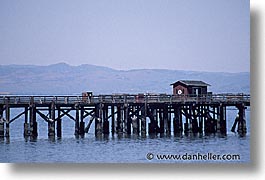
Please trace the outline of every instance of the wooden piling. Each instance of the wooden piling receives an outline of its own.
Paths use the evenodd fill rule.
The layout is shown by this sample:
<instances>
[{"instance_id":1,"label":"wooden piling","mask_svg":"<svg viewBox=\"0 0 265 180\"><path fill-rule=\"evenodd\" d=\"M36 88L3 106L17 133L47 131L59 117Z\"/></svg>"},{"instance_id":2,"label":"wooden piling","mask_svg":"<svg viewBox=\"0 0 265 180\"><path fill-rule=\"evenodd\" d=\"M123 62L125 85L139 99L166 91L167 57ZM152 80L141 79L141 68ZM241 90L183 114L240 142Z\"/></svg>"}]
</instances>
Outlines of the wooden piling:
<instances>
[{"instance_id":1,"label":"wooden piling","mask_svg":"<svg viewBox=\"0 0 265 180\"><path fill-rule=\"evenodd\" d=\"M30 136L34 138L38 136L37 126L36 115L36 109L35 104L31 104L30 107Z\"/></svg>"},{"instance_id":2,"label":"wooden piling","mask_svg":"<svg viewBox=\"0 0 265 180\"><path fill-rule=\"evenodd\" d=\"M10 109L8 101L6 101L5 110L6 115L5 122L6 120L5 125L6 125L5 130L5 137L9 137L10 135L10 129L8 128L10 128L9 124L10 118Z\"/></svg>"},{"instance_id":3,"label":"wooden piling","mask_svg":"<svg viewBox=\"0 0 265 180\"><path fill-rule=\"evenodd\" d=\"M136 116L132 117L131 121L132 119L132 124L133 134L138 135L139 134L138 127L138 118Z\"/></svg>"},{"instance_id":4,"label":"wooden piling","mask_svg":"<svg viewBox=\"0 0 265 180\"><path fill-rule=\"evenodd\" d=\"M116 123L117 121L116 131L117 133L121 133L122 131L122 126L121 128L122 121L121 123L122 119L121 121L122 118L121 107L118 103L117 108L117 119Z\"/></svg>"},{"instance_id":5,"label":"wooden piling","mask_svg":"<svg viewBox=\"0 0 265 180\"><path fill-rule=\"evenodd\" d=\"M238 115L237 115L232 126L231 131L231 132L235 132L236 127L238 123L238 119L239 119Z\"/></svg>"},{"instance_id":6,"label":"wooden piling","mask_svg":"<svg viewBox=\"0 0 265 180\"><path fill-rule=\"evenodd\" d=\"M148 123L148 133L149 135L157 133L156 132L156 118L155 120L156 116L156 110L154 108L150 108L150 111L148 112L148 116L150 120L150 123Z\"/></svg>"},{"instance_id":7,"label":"wooden piling","mask_svg":"<svg viewBox=\"0 0 265 180\"><path fill-rule=\"evenodd\" d=\"M25 109L24 112L25 110L24 119L25 117L24 122L24 137L30 136L29 135L29 131L28 116L28 107L23 108Z\"/></svg>"},{"instance_id":8,"label":"wooden piling","mask_svg":"<svg viewBox=\"0 0 265 180\"><path fill-rule=\"evenodd\" d=\"M97 105L95 105L95 111L94 109L95 113L95 119L94 117L95 121L94 119L95 123L95 136L97 136L98 132L98 127L97 129L98 124L99 112L99 106Z\"/></svg>"},{"instance_id":9,"label":"wooden piling","mask_svg":"<svg viewBox=\"0 0 265 180\"><path fill-rule=\"evenodd\" d=\"M183 131L183 124L182 115L181 108L180 106L178 111L179 117L179 129L182 134Z\"/></svg>"},{"instance_id":10,"label":"wooden piling","mask_svg":"<svg viewBox=\"0 0 265 180\"><path fill-rule=\"evenodd\" d=\"M144 137L146 136L146 115L147 111L146 113L147 109L147 105L145 104L141 109L141 121L140 119L141 125L141 136Z\"/></svg>"},{"instance_id":11,"label":"wooden piling","mask_svg":"<svg viewBox=\"0 0 265 180\"><path fill-rule=\"evenodd\" d=\"M217 110L215 109L217 109L215 105L213 105L212 108L212 117L210 123L209 121L210 133L216 133L217 131L217 118L218 120L217 114Z\"/></svg>"},{"instance_id":12,"label":"wooden piling","mask_svg":"<svg viewBox=\"0 0 265 180\"><path fill-rule=\"evenodd\" d=\"M164 125L163 110L164 109L159 109L159 116L158 114L159 122L159 126L160 128L159 127L160 134L164 134L165 130Z\"/></svg>"},{"instance_id":13,"label":"wooden piling","mask_svg":"<svg viewBox=\"0 0 265 180\"><path fill-rule=\"evenodd\" d=\"M60 118L61 112L60 107L58 107L58 115L56 127L57 132L56 133L58 138L61 138L62 136L62 119Z\"/></svg>"},{"instance_id":14,"label":"wooden piling","mask_svg":"<svg viewBox=\"0 0 265 180\"><path fill-rule=\"evenodd\" d=\"M185 134L189 133L190 129L189 118L188 116L189 112L188 106L184 106L185 112L185 120L186 120L184 124L184 132Z\"/></svg>"},{"instance_id":15,"label":"wooden piling","mask_svg":"<svg viewBox=\"0 0 265 180\"><path fill-rule=\"evenodd\" d=\"M111 105L111 130L113 136L115 133L115 106L113 105Z\"/></svg>"},{"instance_id":16,"label":"wooden piling","mask_svg":"<svg viewBox=\"0 0 265 180\"><path fill-rule=\"evenodd\" d=\"M137 124L137 131L139 135L140 131L140 119L141 121L140 112L141 106L136 106L136 109L135 110L137 111L136 116L137 120L136 118Z\"/></svg>"},{"instance_id":17,"label":"wooden piling","mask_svg":"<svg viewBox=\"0 0 265 180\"><path fill-rule=\"evenodd\" d=\"M124 133L124 107L125 106L121 105L120 114L121 114L120 118L121 116L120 122L120 126L119 124L120 129L120 133Z\"/></svg>"},{"instance_id":18,"label":"wooden piling","mask_svg":"<svg viewBox=\"0 0 265 180\"><path fill-rule=\"evenodd\" d=\"M208 104L206 107L206 111L205 126L205 133L207 134L211 133L215 133L216 131L216 119L214 119L215 115L215 109L213 106L212 110L213 108L212 113L212 117L210 114L210 108Z\"/></svg>"},{"instance_id":19,"label":"wooden piling","mask_svg":"<svg viewBox=\"0 0 265 180\"><path fill-rule=\"evenodd\" d=\"M168 110L168 106L166 103L163 108L163 115L164 125L165 133L168 134L170 133L170 126L169 123L170 125L168 118L168 113L169 115Z\"/></svg>"},{"instance_id":20,"label":"wooden piling","mask_svg":"<svg viewBox=\"0 0 265 180\"><path fill-rule=\"evenodd\" d=\"M220 120L221 122L220 111L220 105L221 107L220 103L216 108L216 117L217 115L216 120L216 132L219 133L221 132L221 128L220 125L221 127Z\"/></svg>"},{"instance_id":21,"label":"wooden piling","mask_svg":"<svg viewBox=\"0 0 265 180\"><path fill-rule=\"evenodd\" d=\"M129 119L131 119L132 129L133 130L132 133L136 135L140 134L139 133L139 113L137 114L135 114L136 112L137 111L135 106L132 106L132 114L133 114L131 118Z\"/></svg>"},{"instance_id":22,"label":"wooden piling","mask_svg":"<svg viewBox=\"0 0 265 180\"><path fill-rule=\"evenodd\" d=\"M101 136L102 134L102 104L97 104L95 107L95 136Z\"/></svg>"},{"instance_id":23,"label":"wooden piling","mask_svg":"<svg viewBox=\"0 0 265 180\"><path fill-rule=\"evenodd\" d=\"M124 114L123 112L124 126L124 131L122 131L126 134L128 134L128 106L125 102L123 106L124 108L124 112L123 110Z\"/></svg>"},{"instance_id":24,"label":"wooden piling","mask_svg":"<svg viewBox=\"0 0 265 180\"><path fill-rule=\"evenodd\" d=\"M3 138L4 137L5 129L5 124L4 121L5 123L3 116L3 106L0 106L0 138Z\"/></svg>"},{"instance_id":25,"label":"wooden piling","mask_svg":"<svg viewBox=\"0 0 265 180\"><path fill-rule=\"evenodd\" d=\"M172 121L171 109L169 109L168 112L168 119L167 117L168 124L167 122L168 128L166 133L168 134L166 135L171 135L171 131L172 125L171 127Z\"/></svg>"},{"instance_id":26,"label":"wooden piling","mask_svg":"<svg viewBox=\"0 0 265 180\"><path fill-rule=\"evenodd\" d=\"M213 118L213 121L214 125L213 123L214 128L212 129L214 129L214 133L216 133L218 129L218 116L219 116L218 112L218 108L219 107L215 106L214 107L215 118Z\"/></svg>"},{"instance_id":27,"label":"wooden piling","mask_svg":"<svg viewBox=\"0 0 265 180\"><path fill-rule=\"evenodd\" d=\"M204 113L204 114L203 118L204 116L203 121L203 125L204 131L205 133L207 128L206 128L208 113L207 106L206 105L203 107L204 111L203 109Z\"/></svg>"},{"instance_id":28,"label":"wooden piling","mask_svg":"<svg viewBox=\"0 0 265 180\"><path fill-rule=\"evenodd\" d=\"M129 104L125 104L124 117L125 121L124 119L125 125L125 133L129 135L131 134L131 117L129 116L130 112L130 109Z\"/></svg>"},{"instance_id":29,"label":"wooden piling","mask_svg":"<svg viewBox=\"0 0 265 180\"><path fill-rule=\"evenodd\" d=\"M245 135L247 131L246 127L245 112L245 108L244 104L237 106L238 110L239 108L239 112L238 115L239 113L238 124L238 132L240 136L244 136Z\"/></svg>"},{"instance_id":30,"label":"wooden piling","mask_svg":"<svg viewBox=\"0 0 265 180\"><path fill-rule=\"evenodd\" d=\"M201 133L203 132L203 116L204 118L203 111L203 107L201 104L199 107L199 121L198 128L198 132Z\"/></svg>"},{"instance_id":31,"label":"wooden piling","mask_svg":"<svg viewBox=\"0 0 265 180\"><path fill-rule=\"evenodd\" d=\"M84 114L84 108L82 105L80 112L80 119L79 130L79 134L83 137L85 133L85 129Z\"/></svg>"},{"instance_id":32,"label":"wooden piling","mask_svg":"<svg viewBox=\"0 0 265 180\"><path fill-rule=\"evenodd\" d=\"M80 128L79 123L79 117L80 119L79 112L79 104L75 104L76 115L75 118L75 131L74 135L77 136L79 135L79 126Z\"/></svg>"},{"instance_id":33,"label":"wooden piling","mask_svg":"<svg viewBox=\"0 0 265 180\"><path fill-rule=\"evenodd\" d=\"M106 104L103 109L103 134L108 135L109 133L109 128L108 113L108 107Z\"/></svg>"},{"instance_id":34,"label":"wooden piling","mask_svg":"<svg viewBox=\"0 0 265 180\"><path fill-rule=\"evenodd\" d=\"M220 110L220 132L221 134L225 134L227 133L226 122L226 108L227 107L223 106L223 104L220 104L220 108L219 106Z\"/></svg>"},{"instance_id":35,"label":"wooden piling","mask_svg":"<svg viewBox=\"0 0 265 180\"><path fill-rule=\"evenodd\" d=\"M49 116L48 127L48 137L55 137L55 103L53 100L49 108L49 115L50 117Z\"/></svg>"},{"instance_id":36,"label":"wooden piling","mask_svg":"<svg viewBox=\"0 0 265 180\"><path fill-rule=\"evenodd\" d=\"M0 137L4 137L5 131L5 121L3 115L4 107L2 104L0 107Z\"/></svg>"},{"instance_id":37,"label":"wooden piling","mask_svg":"<svg viewBox=\"0 0 265 180\"><path fill-rule=\"evenodd\" d=\"M60 138L62 137L62 119L60 118L58 119L57 120L57 137Z\"/></svg>"},{"instance_id":38,"label":"wooden piling","mask_svg":"<svg viewBox=\"0 0 265 180\"><path fill-rule=\"evenodd\" d=\"M174 133L175 135L181 133L182 133L182 118L181 111L181 107L177 106L174 108L174 114L173 125Z\"/></svg>"},{"instance_id":39,"label":"wooden piling","mask_svg":"<svg viewBox=\"0 0 265 180\"><path fill-rule=\"evenodd\" d=\"M198 133L199 131L198 124L196 107L194 104L191 106L191 110L190 111L192 119L191 118L192 128L192 132L194 133Z\"/></svg>"},{"instance_id":40,"label":"wooden piling","mask_svg":"<svg viewBox=\"0 0 265 180\"><path fill-rule=\"evenodd\" d=\"M156 134L160 132L160 128L158 124L158 122L159 118L158 120L159 110L158 111L157 107L155 107L154 112L154 117L155 131Z\"/></svg>"},{"instance_id":41,"label":"wooden piling","mask_svg":"<svg viewBox=\"0 0 265 180\"><path fill-rule=\"evenodd\" d=\"M3 137L4 137L5 130L4 127L5 126L4 122L0 122L0 138Z\"/></svg>"}]
</instances>

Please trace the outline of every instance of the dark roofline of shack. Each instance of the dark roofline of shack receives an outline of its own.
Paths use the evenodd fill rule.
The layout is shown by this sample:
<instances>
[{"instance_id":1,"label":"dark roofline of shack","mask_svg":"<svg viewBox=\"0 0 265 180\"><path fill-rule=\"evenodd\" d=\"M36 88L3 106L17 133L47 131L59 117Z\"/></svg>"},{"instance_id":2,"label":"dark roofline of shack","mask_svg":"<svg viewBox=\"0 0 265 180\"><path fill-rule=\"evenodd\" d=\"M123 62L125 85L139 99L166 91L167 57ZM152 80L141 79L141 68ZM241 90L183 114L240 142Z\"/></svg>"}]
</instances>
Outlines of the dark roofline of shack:
<instances>
[{"instance_id":1,"label":"dark roofline of shack","mask_svg":"<svg viewBox=\"0 0 265 180\"><path fill-rule=\"evenodd\" d=\"M180 81L175 81L177 82L173 83L169 85L174 85L178 83L182 84L186 86L196 86L200 87L211 86L211 85L206 83L202 81L190 80L178 80Z\"/></svg>"}]
</instances>

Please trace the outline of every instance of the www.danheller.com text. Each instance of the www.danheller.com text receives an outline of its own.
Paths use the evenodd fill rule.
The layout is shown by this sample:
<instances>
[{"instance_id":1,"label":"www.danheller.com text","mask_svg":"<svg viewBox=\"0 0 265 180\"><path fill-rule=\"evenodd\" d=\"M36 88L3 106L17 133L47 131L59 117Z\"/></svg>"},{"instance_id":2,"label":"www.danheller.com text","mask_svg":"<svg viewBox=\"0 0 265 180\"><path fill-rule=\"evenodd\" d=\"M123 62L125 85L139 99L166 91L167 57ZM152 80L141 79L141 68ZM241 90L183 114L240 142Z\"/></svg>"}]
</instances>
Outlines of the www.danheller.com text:
<instances>
[{"instance_id":1,"label":"www.danheller.com text","mask_svg":"<svg viewBox=\"0 0 265 180\"><path fill-rule=\"evenodd\" d=\"M240 160L240 155L238 154L219 154L211 153L201 154L203 153L191 154L187 153L181 154L161 154L147 153L146 155L146 159L150 160L154 159L159 160L168 160L187 161L231 161Z\"/></svg>"}]
</instances>

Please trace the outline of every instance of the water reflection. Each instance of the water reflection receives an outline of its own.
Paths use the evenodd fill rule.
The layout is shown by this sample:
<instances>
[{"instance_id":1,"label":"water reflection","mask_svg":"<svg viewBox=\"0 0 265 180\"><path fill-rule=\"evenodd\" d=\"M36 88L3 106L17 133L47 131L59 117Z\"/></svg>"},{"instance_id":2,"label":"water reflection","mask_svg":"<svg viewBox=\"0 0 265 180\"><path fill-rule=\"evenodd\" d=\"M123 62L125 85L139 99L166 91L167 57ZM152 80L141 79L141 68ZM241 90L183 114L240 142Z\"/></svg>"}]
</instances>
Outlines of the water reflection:
<instances>
[{"instance_id":1,"label":"water reflection","mask_svg":"<svg viewBox=\"0 0 265 180\"><path fill-rule=\"evenodd\" d=\"M205 153L240 153L241 157L241 162L250 162L250 153L249 136L242 138L233 134L227 136L211 135L191 134L188 136L183 135L171 136L164 136L156 135L144 137L134 135L128 136L122 135L111 135L96 137L92 134L88 136L83 138L79 137L65 138L43 138L35 139L28 138L24 141L14 140L0 138L0 161L3 162L82 162L132 162L149 163L151 162L146 160L146 154L150 152L156 154L168 154L189 153L193 154L198 152ZM162 163L159 161L151 160L154 163ZM161 162L166 164L166 161Z\"/></svg>"}]
</instances>

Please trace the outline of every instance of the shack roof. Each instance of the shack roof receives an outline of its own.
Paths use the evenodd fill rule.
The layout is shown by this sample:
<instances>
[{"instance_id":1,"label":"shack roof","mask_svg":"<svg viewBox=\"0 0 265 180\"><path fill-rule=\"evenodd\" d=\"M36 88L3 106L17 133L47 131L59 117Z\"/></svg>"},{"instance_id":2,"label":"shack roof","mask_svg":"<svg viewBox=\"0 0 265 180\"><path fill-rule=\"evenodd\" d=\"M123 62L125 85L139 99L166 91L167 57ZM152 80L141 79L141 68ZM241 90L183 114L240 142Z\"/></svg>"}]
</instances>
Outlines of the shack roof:
<instances>
[{"instance_id":1,"label":"shack roof","mask_svg":"<svg viewBox=\"0 0 265 180\"><path fill-rule=\"evenodd\" d=\"M181 83L179 84L183 84L187 86L197 86L201 87L210 86L210 84L208 84L202 81L190 80L180 80L176 82L169 85L175 85Z\"/></svg>"}]
</instances>

